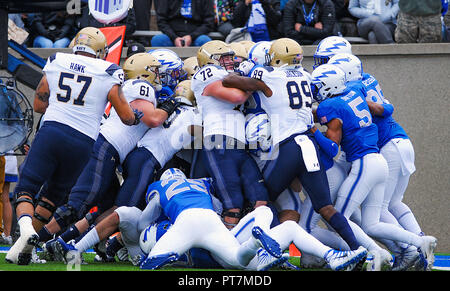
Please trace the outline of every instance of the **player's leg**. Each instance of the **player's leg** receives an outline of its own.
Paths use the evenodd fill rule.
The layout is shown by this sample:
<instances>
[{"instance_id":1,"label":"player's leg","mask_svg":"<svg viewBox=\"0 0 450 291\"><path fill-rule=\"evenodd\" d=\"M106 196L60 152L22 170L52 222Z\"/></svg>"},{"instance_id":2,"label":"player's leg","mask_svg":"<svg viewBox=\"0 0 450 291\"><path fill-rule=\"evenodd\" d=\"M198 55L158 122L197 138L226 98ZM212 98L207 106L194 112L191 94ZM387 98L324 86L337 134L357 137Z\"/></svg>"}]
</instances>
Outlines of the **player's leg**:
<instances>
[{"instance_id":1,"label":"player's leg","mask_svg":"<svg viewBox=\"0 0 450 291\"><path fill-rule=\"evenodd\" d=\"M116 177L115 170L119 159L119 155L112 145L100 135L96 142L89 160L81 172L75 184L72 188L68 197L67 203L57 208L51 221L45 227L47 233L53 234L66 229L72 224L85 216L89 211L99 200L109 188L112 182Z\"/></svg>"},{"instance_id":2,"label":"player's leg","mask_svg":"<svg viewBox=\"0 0 450 291\"><path fill-rule=\"evenodd\" d=\"M411 174L415 171L415 167L414 163L415 155L413 145L409 139L394 139L385 145L380 151L380 152L387 160L389 168L389 175L386 188L386 195L385 200L389 203L388 208L389 212L393 214L400 224L406 229L414 233L418 234L422 233L421 228L410 208L403 202L402 202L404 194L408 185Z\"/></svg>"},{"instance_id":3,"label":"player's leg","mask_svg":"<svg viewBox=\"0 0 450 291\"><path fill-rule=\"evenodd\" d=\"M166 233L163 234L153 247L150 252L140 265L140 269L158 269L169 263L173 262L179 259L180 256L185 253L191 248L200 246L199 241L201 241L210 230L209 225L210 218L209 213L206 217L203 212L204 209L188 209L179 214L175 222ZM218 215L211 211L214 215Z\"/></svg>"},{"instance_id":4,"label":"player's leg","mask_svg":"<svg viewBox=\"0 0 450 291\"><path fill-rule=\"evenodd\" d=\"M60 160L64 160L65 155L72 150L73 145L82 145L81 150L87 149L89 153L93 144L93 140L71 128L54 122L45 122L36 135L20 171L19 180L14 191L15 195L15 208L21 235L6 256L6 260L10 262L22 264L29 264L33 247L38 242L39 238L33 226L32 218L34 214L34 198L44 184L53 174L58 165ZM21 257L18 263L19 255Z\"/></svg>"},{"instance_id":5,"label":"player's leg","mask_svg":"<svg viewBox=\"0 0 450 291\"><path fill-rule=\"evenodd\" d=\"M223 145L214 147L209 146L204 148L201 153L203 162L209 174L213 179L214 186L217 195L223 206L223 218L228 228L235 226L239 221L244 202L244 197L241 186L240 169L244 150L235 148L225 148L229 145L226 144L227 137L221 136L215 136L216 138L223 138Z\"/></svg>"},{"instance_id":6,"label":"player's leg","mask_svg":"<svg viewBox=\"0 0 450 291\"><path fill-rule=\"evenodd\" d=\"M117 196L115 203L116 206L135 206L139 208L145 208L145 195L148 185L152 183L154 178L154 171L158 170L162 167L151 152L144 147L138 147L131 151L127 156L122 164L124 180Z\"/></svg>"}]
</instances>

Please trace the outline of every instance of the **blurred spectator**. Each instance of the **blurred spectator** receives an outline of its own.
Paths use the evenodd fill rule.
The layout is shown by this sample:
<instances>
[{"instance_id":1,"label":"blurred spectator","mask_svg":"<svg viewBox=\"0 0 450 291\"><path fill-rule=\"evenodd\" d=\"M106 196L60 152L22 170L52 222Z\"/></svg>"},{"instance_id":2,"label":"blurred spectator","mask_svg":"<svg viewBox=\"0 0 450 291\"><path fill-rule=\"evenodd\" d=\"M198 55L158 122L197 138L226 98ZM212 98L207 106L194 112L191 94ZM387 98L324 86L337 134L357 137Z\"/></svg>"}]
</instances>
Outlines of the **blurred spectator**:
<instances>
[{"instance_id":1,"label":"blurred spectator","mask_svg":"<svg viewBox=\"0 0 450 291\"><path fill-rule=\"evenodd\" d=\"M158 28L163 34L153 36L151 42L151 46L156 47L167 47L174 46L179 47L200 46L212 39L207 35L214 30L214 0L173 0L169 1L161 0L155 1Z\"/></svg>"},{"instance_id":2,"label":"blurred spectator","mask_svg":"<svg viewBox=\"0 0 450 291\"><path fill-rule=\"evenodd\" d=\"M215 19L217 26L217 31L219 32L226 38L232 29L234 28L232 22L234 8L240 0L215 0L215 7L216 15Z\"/></svg>"},{"instance_id":3,"label":"blurred spectator","mask_svg":"<svg viewBox=\"0 0 450 291\"><path fill-rule=\"evenodd\" d=\"M359 35L368 40L370 44L375 44L379 43L381 44L394 43L394 36L397 20L396 20L399 8L398 7L398 0L392 0L388 1L384 0L349 0L349 11L354 17L358 18L357 25Z\"/></svg>"},{"instance_id":4,"label":"blurred spectator","mask_svg":"<svg viewBox=\"0 0 450 291\"><path fill-rule=\"evenodd\" d=\"M397 43L426 43L441 42L442 38L442 32L441 11L442 7L441 0L399 0L399 13L397 21L397 27L395 31L395 39Z\"/></svg>"},{"instance_id":5,"label":"blurred spectator","mask_svg":"<svg viewBox=\"0 0 450 291\"><path fill-rule=\"evenodd\" d=\"M36 14L32 23L32 30L36 36L33 42L33 47L44 48L66 48L75 34L74 28L75 16L71 15L64 11L56 11L58 12L38 13Z\"/></svg>"},{"instance_id":6,"label":"blurred spectator","mask_svg":"<svg viewBox=\"0 0 450 291\"><path fill-rule=\"evenodd\" d=\"M153 0L133 0L133 8L135 15L136 26L135 27L136 30L148 31L150 30L151 12ZM140 37L142 38L137 38L139 42L146 45L149 44L149 40L144 37Z\"/></svg>"},{"instance_id":7,"label":"blurred spectator","mask_svg":"<svg viewBox=\"0 0 450 291\"><path fill-rule=\"evenodd\" d=\"M334 3L330 0L290 0L285 6L283 12L283 25L284 35L289 38L294 39L302 45L318 44L323 39L329 36L337 34L338 28L336 20Z\"/></svg>"},{"instance_id":8,"label":"blurred spectator","mask_svg":"<svg viewBox=\"0 0 450 291\"><path fill-rule=\"evenodd\" d=\"M349 0L332 0L335 6L336 18L339 27L339 31L343 34L341 35L345 36L355 37L359 36L357 28L356 23L358 19L352 15L350 13L348 9L349 5Z\"/></svg>"},{"instance_id":9,"label":"blurred spectator","mask_svg":"<svg viewBox=\"0 0 450 291\"><path fill-rule=\"evenodd\" d=\"M135 12L134 8L128 10L127 16L123 19L121 21L109 24L105 24L98 21L91 15L88 5L85 5L81 10L81 16L77 17L75 21L75 25L77 29L77 31L83 28L88 27L93 27L100 28L104 27L121 26L126 26L125 35L125 39L129 39L131 35L135 32L136 28L136 21Z\"/></svg>"},{"instance_id":10,"label":"blurred spectator","mask_svg":"<svg viewBox=\"0 0 450 291\"><path fill-rule=\"evenodd\" d=\"M354 18L350 13L348 9L349 5L349 0L332 0L333 4L335 5L336 19L340 19L346 17Z\"/></svg>"},{"instance_id":11,"label":"blurred spectator","mask_svg":"<svg viewBox=\"0 0 450 291\"><path fill-rule=\"evenodd\" d=\"M249 31L252 36L252 40L256 42L264 40L272 40L281 37L278 27L281 20L280 4L280 0L239 0L234 10L232 23L234 27L247 27L252 11L252 2L256 3L259 2L263 9L265 14L265 23L267 30L268 35L265 35L265 37L258 36L257 34L261 34L261 32L257 32L253 33Z\"/></svg>"}]
</instances>

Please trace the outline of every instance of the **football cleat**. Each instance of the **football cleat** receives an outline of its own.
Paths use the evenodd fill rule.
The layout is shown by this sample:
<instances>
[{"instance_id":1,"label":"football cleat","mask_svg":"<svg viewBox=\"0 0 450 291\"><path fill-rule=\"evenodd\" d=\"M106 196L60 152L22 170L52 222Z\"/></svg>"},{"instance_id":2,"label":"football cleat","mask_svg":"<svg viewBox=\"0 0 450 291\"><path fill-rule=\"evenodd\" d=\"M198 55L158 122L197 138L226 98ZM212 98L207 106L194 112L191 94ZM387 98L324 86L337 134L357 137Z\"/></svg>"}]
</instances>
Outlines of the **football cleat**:
<instances>
[{"instance_id":1,"label":"football cleat","mask_svg":"<svg viewBox=\"0 0 450 291\"><path fill-rule=\"evenodd\" d=\"M402 249L401 253L395 256L394 265L393 263L392 271L405 271L417 264L425 266L426 262L423 261L423 258L421 258L420 254L414 246L409 246L406 248Z\"/></svg>"},{"instance_id":2,"label":"football cleat","mask_svg":"<svg viewBox=\"0 0 450 291\"><path fill-rule=\"evenodd\" d=\"M64 240L58 237L54 245L54 250L55 256L58 256L62 258L66 264L81 264L81 254L74 246L74 245L64 242Z\"/></svg>"},{"instance_id":3,"label":"football cleat","mask_svg":"<svg viewBox=\"0 0 450 291\"><path fill-rule=\"evenodd\" d=\"M143 269L153 270L158 269L162 267L167 264L177 261L179 257L179 255L173 252L164 254L158 255L156 255L151 257L147 257L140 265L140 268Z\"/></svg>"},{"instance_id":4,"label":"football cleat","mask_svg":"<svg viewBox=\"0 0 450 291\"><path fill-rule=\"evenodd\" d=\"M367 256L367 251L364 247L360 246L357 250L353 251L339 251L332 249L328 251L324 258L327 262L329 266L332 270L339 271L350 271L354 269L358 263L365 260Z\"/></svg>"},{"instance_id":5,"label":"football cleat","mask_svg":"<svg viewBox=\"0 0 450 291\"><path fill-rule=\"evenodd\" d=\"M36 248L33 248L32 253L31 263L40 264L45 264L47 261L45 259L41 259L37 254Z\"/></svg>"},{"instance_id":6,"label":"football cleat","mask_svg":"<svg viewBox=\"0 0 450 291\"><path fill-rule=\"evenodd\" d=\"M279 258L275 257L270 254L264 249L260 248L257 252L257 256L258 264L256 268L257 271L265 271L277 266L281 265L287 262L289 258L289 254L284 254L280 257Z\"/></svg>"},{"instance_id":7,"label":"football cleat","mask_svg":"<svg viewBox=\"0 0 450 291\"><path fill-rule=\"evenodd\" d=\"M17 264L20 265L28 265L31 263L32 257L32 252L34 248L38 245L39 240L39 236L35 233L34 234L30 234L24 237L25 244L21 245L23 246L21 250L18 255Z\"/></svg>"},{"instance_id":8,"label":"football cleat","mask_svg":"<svg viewBox=\"0 0 450 291\"><path fill-rule=\"evenodd\" d=\"M381 250L376 250L370 251L370 252L366 260L367 265L366 267L366 271L384 271L391 270L392 266L392 257L389 252L383 249L379 249Z\"/></svg>"},{"instance_id":9,"label":"football cleat","mask_svg":"<svg viewBox=\"0 0 450 291\"><path fill-rule=\"evenodd\" d=\"M419 253L421 258L425 263L424 270L427 271L431 271L432 267L433 267L435 258L434 255L434 248L435 250L437 244L437 240L435 237L431 236L422 236L423 242L418 250Z\"/></svg>"},{"instance_id":10,"label":"football cleat","mask_svg":"<svg viewBox=\"0 0 450 291\"><path fill-rule=\"evenodd\" d=\"M279 244L262 230L259 226L255 226L252 230L252 234L253 236L266 251L271 255L277 258L279 258L282 256L282 252Z\"/></svg>"}]
</instances>

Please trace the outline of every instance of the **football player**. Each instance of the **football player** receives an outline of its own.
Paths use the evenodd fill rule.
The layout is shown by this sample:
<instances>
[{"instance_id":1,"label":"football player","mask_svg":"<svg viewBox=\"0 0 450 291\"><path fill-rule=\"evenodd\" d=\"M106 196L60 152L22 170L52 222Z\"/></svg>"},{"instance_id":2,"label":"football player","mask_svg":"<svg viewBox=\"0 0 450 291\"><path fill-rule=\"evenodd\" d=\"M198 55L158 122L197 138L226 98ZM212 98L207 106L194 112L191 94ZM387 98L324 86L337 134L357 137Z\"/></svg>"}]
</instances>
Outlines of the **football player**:
<instances>
[{"instance_id":1,"label":"football player","mask_svg":"<svg viewBox=\"0 0 450 291\"><path fill-rule=\"evenodd\" d=\"M161 101L173 95L173 91L179 82L186 79L187 73L183 69L183 62L179 56L173 51L168 49L156 49L154 50L150 50L148 53L155 57L159 61L161 65L160 70L160 76L161 84L162 88L157 88L157 99Z\"/></svg>"},{"instance_id":2,"label":"football player","mask_svg":"<svg viewBox=\"0 0 450 291\"><path fill-rule=\"evenodd\" d=\"M256 163L246 150L245 125L245 118L239 108L251 94L242 90L233 88L227 88L222 85L222 79L234 70L233 50L225 43L221 41L211 41L201 46L197 53L197 58L200 69L192 79L192 86L203 121L203 148L199 153L209 176L213 178L213 183L219 198L224 205L223 220L230 227L234 226L240 219L245 199L251 203L252 208L266 204L268 200L268 194L261 174Z\"/></svg>"},{"instance_id":3,"label":"football player","mask_svg":"<svg viewBox=\"0 0 450 291\"><path fill-rule=\"evenodd\" d=\"M160 126L173 112L178 105L169 101L157 106L153 85L159 84L158 72L160 64L155 57L145 53L137 53L128 58L123 66L126 80L122 87L123 93L130 106L144 114L141 119L141 123L131 127L122 125L116 110L112 110L109 116L101 126L99 135L96 141L89 161L71 190L67 203L57 208L51 221L39 233L42 242L52 238L54 234L61 230L65 230L68 226L82 218L100 201L106 199L105 195L113 195L117 193L107 193L112 180L116 179L116 170L124 161L129 152L134 149L137 143L144 135L148 129Z\"/></svg>"},{"instance_id":4,"label":"football player","mask_svg":"<svg viewBox=\"0 0 450 291\"><path fill-rule=\"evenodd\" d=\"M353 86L360 87L365 91L366 99L373 119L373 123L377 125L378 131L378 145L380 152L386 160L388 164L389 171L381 215L381 220L387 222L396 224L399 223L403 228L419 235L423 235L421 228L411 210L402 200L409 181L410 175L415 172L414 157L414 148L408 136L405 131L392 116L395 107L385 98L379 83L372 75L363 71L361 61L356 56L348 54L338 54L330 58L329 62L341 68L346 74L347 82ZM393 251L404 261L412 260L414 256L406 255L407 249L395 247L397 245L384 242ZM404 268L411 263L404 262ZM417 251L407 251L415 253L417 258ZM396 260L396 266L400 260Z\"/></svg>"},{"instance_id":5,"label":"football player","mask_svg":"<svg viewBox=\"0 0 450 291\"><path fill-rule=\"evenodd\" d=\"M318 157L316 140L308 131L313 124L311 106L312 108L312 97L310 85L310 75L301 66L303 55L303 49L296 41L286 38L282 38L273 42L269 51L270 61L270 67L257 67L250 72L251 78L234 75L229 75L223 82L224 86L239 88L246 91L261 91L260 98L262 106L270 118L273 147L268 160L263 170L264 179L269 190L271 202L276 200L282 191L288 188L295 178L299 179L303 187L310 196L315 210L335 229L348 244L351 250L356 250L360 246L353 233L346 218L335 209L332 204L325 169ZM301 111L305 111L306 119L298 117Z\"/></svg>"},{"instance_id":6,"label":"football player","mask_svg":"<svg viewBox=\"0 0 450 291\"><path fill-rule=\"evenodd\" d=\"M147 131L134 143L135 147L131 149L124 159L122 164L123 174L123 182L117 192L112 202L113 209L122 206L131 206L143 209L145 206L145 195L147 186L153 182L155 172L159 170L179 151L183 148L189 147L196 133L201 136L201 129L197 128L201 125L201 118L195 106L195 99L190 88L190 81L186 80L179 83L175 89L175 94L173 97L176 101L178 105L173 113L169 118L159 125ZM83 228L77 231L81 233L87 229L87 223L85 223ZM55 241L53 239L46 248L51 249ZM89 209L93 205L85 203L84 208ZM154 58L148 54L148 58ZM105 194L111 195L107 191ZM147 61L142 64L148 64Z\"/></svg>"},{"instance_id":7,"label":"football player","mask_svg":"<svg viewBox=\"0 0 450 291\"><path fill-rule=\"evenodd\" d=\"M57 53L49 58L43 70L44 74L36 90L34 101L34 110L39 113L45 113L44 122L35 137L26 159L21 168L18 182L14 191L16 212L21 235L6 255L7 262L29 265L32 250L39 240L37 233L43 225L41 220L50 217L56 206L63 201L88 161L100 128L100 122L106 105L109 100L123 123L127 125L139 124L139 115L130 106L123 95L121 88L124 73L120 67L104 60L107 54L106 38L99 29L88 27L79 31L74 40L73 54ZM34 198L44 183L48 183L48 193L59 200L52 201L44 198L37 201L36 212Z\"/></svg>"},{"instance_id":8,"label":"football player","mask_svg":"<svg viewBox=\"0 0 450 291\"><path fill-rule=\"evenodd\" d=\"M140 261L140 269L157 269L176 260L193 246L200 247L210 251L231 267L243 269L255 255L258 248L262 246L275 257L286 260L282 255L278 243L265 233L263 229L256 224L252 229L252 237L241 245L224 225L214 209L211 194L212 185L209 179L187 179L183 172L176 168L172 168L165 171L161 176L160 180L151 184L148 189L146 199L148 204L142 213L138 210L134 209L135 214L140 214L137 225L132 223L133 229L127 233L134 233L134 240L138 241L141 233L148 225L153 224L162 213L174 224L156 243L151 249L150 253ZM80 263L80 249L58 241L58 246L66 254L65 258L73 258L77 261L71 263ZM80 241L80 247L83 240L88 241L91 232L96 233L92 231ZM136 219L124 220L124 225L128 221L136 221ZM125 208L118 208L118 212Z\"/></svg>"},{"instance_id":9,"label":"football player","mask_svg":"<svg viewBox=\"0 0 450 291\"><path fill-rule=\"evenodd\" d=\"M314 61L313 70L322 64L326 64L331 57L336 54L341 53L352 53L351 45L345 38L337 36L329 36L320 41L314 53L313 58Z\"/></svg>"},{"instance_id":10,"label":"football player","mask_svg":"<svg viewBox=\"0 0 450 291\"><path fill-rule=\"evenodd\" d=\"M418 248L428 265L432 265L434 261L433 251L436 245L436 238L429 236L421 236L405 230L395 224L385 223L380 221L381 210L388 173L388 166L386 161L379 152L378 144L378 130L376 125L372 123L372 117L364 95L358 91L346 86L346 79L344 71L334 65L324 64L315 69L312 74L312 83L317 91L316 99L320 102L317 111L317 116L321 124L327 126L326 136L340 146L346 154L347 161L352 163L351 171L340 187L336 202L336 208L349 218L356 208L361 207L361 228L370 236L380 239L386 239L413 245Z\"/></svg>"}]
</instances>

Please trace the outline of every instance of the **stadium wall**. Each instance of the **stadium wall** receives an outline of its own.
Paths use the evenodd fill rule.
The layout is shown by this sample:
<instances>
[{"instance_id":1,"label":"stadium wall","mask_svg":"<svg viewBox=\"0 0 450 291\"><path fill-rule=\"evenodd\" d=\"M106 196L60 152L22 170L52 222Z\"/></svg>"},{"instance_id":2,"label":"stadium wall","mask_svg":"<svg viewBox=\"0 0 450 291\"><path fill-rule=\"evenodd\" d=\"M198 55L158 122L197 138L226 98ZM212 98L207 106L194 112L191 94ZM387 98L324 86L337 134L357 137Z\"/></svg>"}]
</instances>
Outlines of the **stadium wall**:
<instances>
[{"instance_id":1,"label":"stadium wall","mask_svg":"<svg viewBox=\"0 0 450 291\"><path fill-rule=\"evenodd\" d=\"M411 208L423 230L426 234L435 236L438 240L437 251L450 253L450 177L449 173L450 159L450 132L445 126L450 123L449 111L450 105L450 44L445 43L437 44L405 44L383 45L353 45L353 53L363 61L363 69L377 78L380 83L385 97L395 106L394 117L404 128L410 137L415 149L416 172L412 175L409 186L405 194L404 201ZM304 46L304 58L303 65L307 70L312 71L314 46ZM195 55L197 48L172 48L183 58ZM30 49L45 59L57 50L53 49ZM33 103L33 90L19 83L19 87ZM0 71L0 75L9 75L4 71ZM125 58L125 48L121 57ZM63 48L64 53L71 51ZM35 117L36 123L38 119L37 113ZM24 158L19 158L20 163Z\"/></svg>"}]
</instances>

